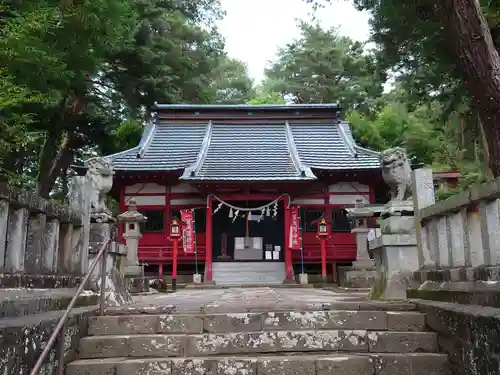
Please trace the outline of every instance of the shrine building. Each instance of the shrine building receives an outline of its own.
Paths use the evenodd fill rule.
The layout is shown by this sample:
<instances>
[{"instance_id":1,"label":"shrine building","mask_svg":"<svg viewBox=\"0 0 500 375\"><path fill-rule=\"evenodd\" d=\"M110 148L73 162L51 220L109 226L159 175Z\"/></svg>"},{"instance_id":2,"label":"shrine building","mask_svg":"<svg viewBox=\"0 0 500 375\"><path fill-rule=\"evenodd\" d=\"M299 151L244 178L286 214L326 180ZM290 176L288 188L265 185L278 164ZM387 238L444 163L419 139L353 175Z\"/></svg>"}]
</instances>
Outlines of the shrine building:
<instances>
[{"instance_id":1,"label":"shrine building","mask_svg":"<svg viewBox=\"0 0 500 375\"><path fill-rule=\"evenodd\" d=\"M138 253L139 259L162 278L173 271L173 243L170 233L172 220L179 219L181 210L194 209L195 251L187 253L179 246L176 262L183 273L202 273L205 281L213 281L217 284L242 283L276 283L293 278L304 266L310 273L321 272L335 273L337 264L350 264L356 257L356 245L346 210L359 199L368 204L375 203L377 194L386 199L387 188L381 176L378 153L359 146L354 141L349 124L340 120L340 109L337 105L320 104L316 105L155 105L153 119L145 128L140 143L134 148L109 156L115 171L112 195L119 199L120 211L125 211L132 198L147 219L143 226ZM300 218L301 249L290 249L292 224L291 210L297 206ZM318 219L328 224L326 254L321 253L318 231ZM326 263L329 271L323 270Z\"/></svg>"}]
</instances>

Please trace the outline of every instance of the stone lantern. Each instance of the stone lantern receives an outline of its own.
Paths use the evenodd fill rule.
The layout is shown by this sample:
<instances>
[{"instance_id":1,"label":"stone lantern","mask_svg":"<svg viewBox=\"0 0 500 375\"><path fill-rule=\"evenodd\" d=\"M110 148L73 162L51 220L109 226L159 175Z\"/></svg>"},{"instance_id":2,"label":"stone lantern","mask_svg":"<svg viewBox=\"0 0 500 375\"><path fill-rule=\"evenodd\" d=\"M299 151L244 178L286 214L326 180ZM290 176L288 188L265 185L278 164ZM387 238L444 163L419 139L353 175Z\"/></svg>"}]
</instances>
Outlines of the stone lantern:
<instances>
[{"instance_id":1,"label":"stone lantern","mask_svg":"<svg viewBox=\"0 0 500 375\"><path fill-rule=\"evenodd\" d=\"M373 211L365 206L361 199L357 199L353 210L351 210L350 215L355 223L355 227L350 231L356 235L356 243L357 253L356 260L353 264L353 269L373 269L374 265L373 261L369 257L367 240L370 229L368 227L368 222L373 216Z\"/></svg>"},{"instance_id":2,"label":"stone lantern","mask_svg":"<svg viewBox=\"0 0 500 375\"><path fill-rule=\"evenodd\" d=\"M141 273L141 269L138 260L138 243L142 235L140 229L140 224L146 222L147 217L138 212L135 200L134 199L130 199L127 204L128 210L118 215L118 222L124 225L123 236L126 242L126 250L125 275L128 276L139 276Z\"/></svg>"}]
</instances>

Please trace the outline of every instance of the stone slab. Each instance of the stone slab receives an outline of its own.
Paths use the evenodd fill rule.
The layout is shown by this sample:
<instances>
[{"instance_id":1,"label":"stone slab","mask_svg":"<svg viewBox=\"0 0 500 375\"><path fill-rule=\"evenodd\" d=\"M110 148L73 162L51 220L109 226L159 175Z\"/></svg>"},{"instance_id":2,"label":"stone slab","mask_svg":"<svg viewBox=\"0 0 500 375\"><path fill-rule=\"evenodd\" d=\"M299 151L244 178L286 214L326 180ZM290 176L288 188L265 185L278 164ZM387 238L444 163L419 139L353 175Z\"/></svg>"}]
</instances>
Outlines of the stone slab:
<instances>
[{"instance_id":1,"label":"stone slab","mask_svg":"<svg viewBox=\"0 0 500 375\"><path fill-rule=\"evenodd\" d=\"M437 335L433 332L369 332L368 337L369 351L379 353L405 353L422 352L429 353L436 352L438 348L437 343Z\"/></svg>"},{"instance_id":2,"label":"stone slab","mask_svg":"<svg viewBox=\"0 0 500 375\"><path fill-rule=\"evenodd\" d=\"M129 356L128 343L129 336L109 335L111 336L103 336L85 337L80 340L80 358L85 359L96 358L125 357Z\"/></svg>"},{"instance_id":3,"label":"stone slab","mask_svg":"<svg viewBox=\"0 0 500 375\"><path fill-rule=\"evenodd\" d=\"M387 312L387 329L390 331L418 332L425 330L425 314L418 312Z\"/></svg>"},{"instance_id":4,"label":"stone slab","mask_svg":"<svg viewBox=\"0 0 500 375\"><path fill-rule=\"evenodd\" d=\"M186 342L186 336L172 335L139 335L135 336L129 336L128 343L129 356L138 357L177 357L181 355Z\"/></svg>"},{"instance_id":5,"label":"stone slab","mask_svg":"<svg viewBox=\"0 0 500 375\"><path fill-rule=\"evenodd\" d=\"M142 359L128 360L117 364L117 368L116 375L137 375L141 374L150 375L172 375L172 365L170 360L166 359L156 358L158 359Z\"/></svg>"},{"instance_id":6,"label":"stone slab","mask_svg":"<svg viewBox=\"0 0 500 375\"><path fill-rule=\"evenodd\" d=\"M421 353L389 354L380 353L374 354L367 353L361 354L328 353L323 355L277 356L268 355L264 356L245 356L185 358L135 359L116 358L105 360L100 359L88 360L79 360L68 364L66 375L137 375L142 374L155 375L258 375L266 374L273 375L323 375L338 374L361 375L445 375L449 367L446 354Z\"/></svg>"},{"instance_id":7,"label":"stone slab","mask_svg":"<svg viewBox=\"0 0 500 375\"><path fill-rule=\"evenodd\" d=\"M135 316L125 316L113 317L109 316L97 317L91 317L89 320L88 334L92 336L101 335L137 334L154 334L158 332L158 317L149 315L137 315Z\"/></svg>"},{"instance_id":8,"label":"stone slab","mask_svg":"<svg viewBox=\"0 0 500 375\"><path fill-rule=\"evenodd\" d=\"M219 332L219 333L228 332L253 332L261 330L263 326L263 314L259 313L236 313L232 314L226 314L208 315L203 318L204 321L203 326L204 331L212 333Z\"/></svg>"},{"instance_id":9,"label":"stone slab","mask_svg":"<svg viewBox=\"0 0 500 375\"><path fill-rule=\"evenodd\" d=\"M188 342L185 353L189 356L224 355L243 353L262 353L308 351L331 351L340 350L347 351L368 352L368 347L366 337L368 331L362 330L340 330L328 331L275 331L248 333L209 334L201 335L191 335L187 337Z\"/></svg>"},{"instance_id":10,"label":"stone slab","mask_svg":"<svg viewBox=\"0 0 500 375\"><path fill-rule=\"evenodd\" d=\"M272 358L260 360L258 364L258 375L273 375L277 374L290 375L315 375L315 365L314 361L308 360L304 360L288 358L283 359L283 358L278 359Z\"/></svg>"},{"instance_id":11,"label":"stone slab","mask_svg":"<svg viewBox=\"0 0 500 375\"><path fill-rule=\"evenodd\" d=\"M71 363L67 365L66 373L69 375L115 375L117 365L126 358L103 358L101 359L90 359L78 360Z\"/></svg>"},{"instance_id":12,"label":"stone slab","mask_svg":"<svg viewBox=\"0 0 500 375\"><path fill-rule=\"evenodd\" d=\"M346 374L353 375L373 375L374 371L373 360L367 356L366 357L345 355L339 354L339 355L323 358L316 362L316 375Z\"/></svg>"},{"instance_id":13,"label":"stone slab","mask_svg":"<svg viewBox=\"0 0 500 375\"><path fill-rule=\"evenodd\" d=\"M349 329L353 330L360 329L383 330L387 328L385 312L379 311L313 311L309 312L270 312L265 315L263 330L290 329L294 330L301 329L311 329L315 330L324 329Z\"/></svg>"}]
</instances>

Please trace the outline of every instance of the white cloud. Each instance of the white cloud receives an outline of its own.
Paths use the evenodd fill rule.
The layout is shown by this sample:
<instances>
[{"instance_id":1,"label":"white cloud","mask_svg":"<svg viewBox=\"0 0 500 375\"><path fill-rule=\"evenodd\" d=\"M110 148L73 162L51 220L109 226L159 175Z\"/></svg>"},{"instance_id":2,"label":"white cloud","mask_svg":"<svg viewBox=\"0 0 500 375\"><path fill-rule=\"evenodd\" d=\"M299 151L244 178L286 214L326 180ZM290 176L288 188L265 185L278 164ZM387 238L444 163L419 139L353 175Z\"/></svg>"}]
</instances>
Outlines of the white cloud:
<instances>
[{"instance_id":1,"label":"white cloud","mask_svg":"<svg viewBox=\"0 0 500 375\"><path fill-rule=\"evenodd\" d=\"M251 75L257 82L261 80L268 61L274 59L278 47L284 45L300 35L297 26L297 20L311 20L312 6L303 0L221 0L222 7L227 13L225 19L219 23L220 30L226 40L226 50L231 57L239 59L247 63ZM343 0L337 0L329 7L319 11L316 15L317 19L325 28L334 27L339 27L340 34L348 36L356 40L365 41L369 37L368 12L359 12L353 8L349 1Z\"/></svg>"}]
</instances>

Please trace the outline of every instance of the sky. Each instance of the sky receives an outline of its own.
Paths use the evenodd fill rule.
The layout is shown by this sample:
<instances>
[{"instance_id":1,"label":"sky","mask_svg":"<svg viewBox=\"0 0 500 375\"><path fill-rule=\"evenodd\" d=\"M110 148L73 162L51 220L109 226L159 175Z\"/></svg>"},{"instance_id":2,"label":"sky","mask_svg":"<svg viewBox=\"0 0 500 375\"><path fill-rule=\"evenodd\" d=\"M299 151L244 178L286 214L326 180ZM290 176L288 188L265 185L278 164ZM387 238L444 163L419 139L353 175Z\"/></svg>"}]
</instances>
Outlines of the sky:
<instances>
[{"instance_id":1,"label":"sky","mask_svg":"<svg viewBox=\"0 0 500 375\"><path fill-rule=\"evenodd\" d=\"M244 61L247 65L251 76L257 83L262 80L265 68L270 60L274 59L278 48L293 40L300 35L297 25L297 19L307 20L311 19L312 6L303 0L221 0L222 7L226 12L226 16L219 24L219 28L226 40L226 51L232 57ZM324 28L339 27L339 33L355 40L364 41L368 39L369 33L368 14L364 12L359 12L346 0L336 0L328 8L321 10L317 15L317 19Z\"/></svg>"}]
</instances>

